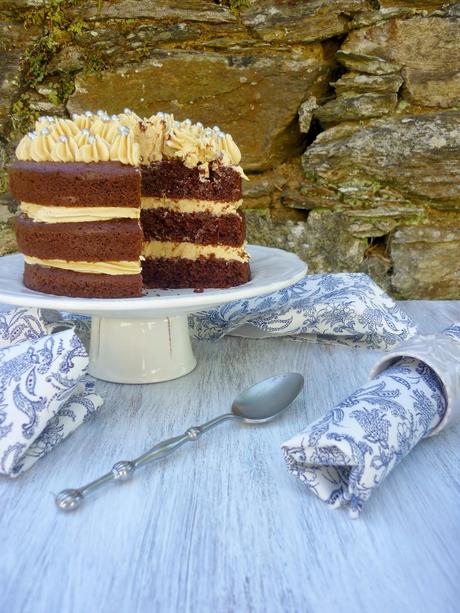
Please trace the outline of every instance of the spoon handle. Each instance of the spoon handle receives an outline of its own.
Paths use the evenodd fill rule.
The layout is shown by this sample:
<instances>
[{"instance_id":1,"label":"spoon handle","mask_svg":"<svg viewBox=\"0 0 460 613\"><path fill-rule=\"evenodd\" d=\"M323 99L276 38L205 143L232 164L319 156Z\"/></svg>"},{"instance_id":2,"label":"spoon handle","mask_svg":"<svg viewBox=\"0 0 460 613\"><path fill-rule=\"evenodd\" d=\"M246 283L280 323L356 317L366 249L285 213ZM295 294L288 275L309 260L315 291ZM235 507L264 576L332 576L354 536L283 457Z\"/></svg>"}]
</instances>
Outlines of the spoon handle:
<instances>
[{"instance_id":1,"label":"spoon handle","mask_svg":"<svg viewBox=\"0 0 460 613\"><path fill-rule=\"evenodd\" d=\"M124 460L116 462L110 471L97 479L84 486L77 489L65 489L58 493L55 498L55 502L58 508L64 511L70 511L76 509L88 495L92 493L110 481L124 481L129 480L137 469L150 462L167 456L187 442L196 440L205 432L230 419L241 419L231 413L228 413L215 418L199 426L190 427L181 435L164 440L134 460Z\"/></svg>"}]
</instances>

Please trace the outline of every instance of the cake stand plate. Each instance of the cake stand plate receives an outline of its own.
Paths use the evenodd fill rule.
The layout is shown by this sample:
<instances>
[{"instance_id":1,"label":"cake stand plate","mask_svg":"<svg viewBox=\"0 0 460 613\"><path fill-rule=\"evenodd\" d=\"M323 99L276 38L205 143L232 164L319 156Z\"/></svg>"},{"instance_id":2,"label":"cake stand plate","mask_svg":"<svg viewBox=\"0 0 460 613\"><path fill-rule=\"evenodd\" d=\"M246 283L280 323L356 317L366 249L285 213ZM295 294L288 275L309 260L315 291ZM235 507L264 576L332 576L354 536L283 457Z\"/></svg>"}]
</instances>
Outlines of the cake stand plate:
<instances>
[{"instance_id":1,"label":"cake stand plate","mask_svg":"<svg viewBox=\"0 0 460 613\"><path fill-rule=\"evenodd\" d=\"M91 333L89 355L89 373L97 378L118 383L151 383L169 380L188 374L197 365L190 341L187 315L238 300L265 295L291 285L306 275L307 265L294 254L278 249L260 246L247 246L250 254L251 281L243 285L226 289L206 289L200 292L191 289L169 290L147 290L141 298L113 299L93 299L56 296L33 291L22 284L23 258L21 254L0 257L0 302L14 305L50 309L91 316Z\"/></svg>"}]
</instances>

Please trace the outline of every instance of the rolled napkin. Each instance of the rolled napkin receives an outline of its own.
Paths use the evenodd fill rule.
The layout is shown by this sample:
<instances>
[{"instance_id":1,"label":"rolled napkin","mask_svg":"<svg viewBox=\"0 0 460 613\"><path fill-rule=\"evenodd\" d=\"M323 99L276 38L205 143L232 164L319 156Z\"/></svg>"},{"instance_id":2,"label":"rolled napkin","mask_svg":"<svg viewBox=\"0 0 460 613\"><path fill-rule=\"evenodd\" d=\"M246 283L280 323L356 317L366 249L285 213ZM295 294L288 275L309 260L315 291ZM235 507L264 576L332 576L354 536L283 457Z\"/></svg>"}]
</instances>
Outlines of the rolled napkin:
<instances>
[{"instance_id":1,"label":"rolled napkin","mask_svg":"<svg viewBox=\"0 0 460 613\"><path fill-rule=\"evenodd\" d=\"M192 315L189 319L192 334L196 339L216 340L227 334L256 338L285 335L293 335L306 341L332 343L386 350L390 349L414 335L416 331L415 324L382 289L365 274L355 273L309 275L294 285L266 296L232 302L223 306Z\"/></svg>"},{"instance_id":2,"label":"rolled napkin","mask_svg":"<svg viewBox=\"0 0 460 613\"><path fill-rule=\"evenodd\" d=\"M32 465L91 416L103 403L102 398L94 392L94 384L84 378L88 363L88 356L85 348L71 327L51 334L56 324L46 319L44 312L38 309L18 309L0 314L0 474L16 477Z\"/></svg>"},{"instance_id":3,"label":"rolled napkin","mask_svg":"<svg viewBox=\"0 0 460 613\"><path fill-rule=\"evenodd\" d=\"M455 324L441 334L420 336L398 347L397 351L383 356L372 370L370 381L334 408L284 444L282 448L289 470L298 477L321 499L334 508L348 505L352 516L356 517L362 509L364 503L390 472L422 438L438 433L452 417L460 415L460 324Z\"/></svg>"}]
</instances>

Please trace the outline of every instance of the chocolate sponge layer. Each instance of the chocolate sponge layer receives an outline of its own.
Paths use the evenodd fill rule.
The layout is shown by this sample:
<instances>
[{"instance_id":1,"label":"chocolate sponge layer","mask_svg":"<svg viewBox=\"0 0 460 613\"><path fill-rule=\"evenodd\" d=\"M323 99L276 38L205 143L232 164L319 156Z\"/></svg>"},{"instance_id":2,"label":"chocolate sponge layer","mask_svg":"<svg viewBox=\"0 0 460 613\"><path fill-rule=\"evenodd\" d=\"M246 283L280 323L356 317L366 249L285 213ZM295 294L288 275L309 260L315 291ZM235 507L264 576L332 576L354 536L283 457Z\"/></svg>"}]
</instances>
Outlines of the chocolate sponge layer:
<instances>
[{"instance_id":1,"label":"chocolate sponge layer","mask_svg":"<svg viewBox=\"0 0 460 613\"><path fill-rule=\"evenodd\" d=\"M178 242L191 242L201 244L228 245L237 247L243 245L245 238L245 226L244 217L239 214L232 214L217 216L205 212L189 213L183 213L165 208L141 209L141 222L145 240L173 241Z\"/></svg>"},{"instance_id":2,"label":"chocolate sponge layer","mask_svg":"<svg viewBox=\"0 0 460 613\"><path fill-rule=\"evenodd\" d=\"M137 220L124 219L96 222L61 223L50 224L35 222L23 214L16 218L16 234L19 250L24 254L44 259L63 259L69 261L86 261L90 262L105 261L138 261L141 253L143 240L142 231Z\"/></svg>"},{"instance_id":3,"label":"chocolate sponge layer","mask_svg":"<svg viewBox=\"0 0 460 613\"><path fill-rule=\"evenodd\" d=\"M81 163L77 162L71 163L49 162L17 161L9 168L9 187L11 195L20 201L43 205L66 206L74 206L83 207L87 206L140 207L140 190L141 182L139 169L116 162Z\"/></svg>"},{"instance_id":4,"label":"chocolate sponge layer","mask_svg":"<svg viewBox=\"0 0 460 613\"><path fill-rule=\"evenodd\" d=\"M167 197L176 199L189 198L204 200L216 200L224 202L237 201L241 199L241 176L233 167L216 164L209 164L209 177L203 176L197 167L189 168L178 160L164 160L141 166L142 178L142 195L146 197Z\"/></svg>"},{"instance_id":5,"label":"chocolate sponge layer","mask_svg":"<svg viewBox=\"0 0 460 613\"><path fill-rule=\"evenodd\" d=\"M196 260L191 260L183 258L146 258L142 263L142 272L144 285L149 288L194 288L198 289L209 288L223 288L236 286L248 282L250 278L249 264L233 260L227 260L215 258L200 258Z\"/></svg>"},{"instance_id":6,"label":"chocolate sponge layer","mask_svg":"<svg viewBox=\"0 0 460 613\"><path fill-rule=\"evenodd\" d=\"M74 297L103 298L125 298L142 296L142 279L141 274L129 275L116 275L83 273L36 265L25 264L23 281L25 286L30 289L49 294Z\"/></svg>"}]
</instances>

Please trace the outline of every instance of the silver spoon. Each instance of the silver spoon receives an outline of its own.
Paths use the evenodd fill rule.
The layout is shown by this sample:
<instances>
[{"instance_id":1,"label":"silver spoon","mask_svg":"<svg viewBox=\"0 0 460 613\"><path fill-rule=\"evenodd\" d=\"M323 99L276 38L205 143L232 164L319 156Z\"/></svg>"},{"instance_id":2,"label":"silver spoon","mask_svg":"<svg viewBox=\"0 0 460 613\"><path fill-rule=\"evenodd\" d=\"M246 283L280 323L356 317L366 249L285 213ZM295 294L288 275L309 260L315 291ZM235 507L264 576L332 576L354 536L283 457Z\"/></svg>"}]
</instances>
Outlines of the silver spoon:
<instances>
[{"instance_id":1,"label":"silver spoon","mask_svg":"<svg viewBox=\"0 0 460 613\"><path fill-rule=\"evenodd\" d=\"M92 482L78 489L65 489L56 495L55 502L58 508L64 511L70 511L79 507L85 498L106 483L112 481L125 481L131 478L136 470L148 463L167 456L187 442L197 440L201 435L219 424L231 419L251 424L264 423L274 418L289 406L298 395L304 384L303 376L297 373L283 373L264 380L252 386L241 393L236 397L231 407L231 413L227 413L213 419L200 426L191 427L182 435L165 440L134 460L117 462L109 472Z\"/></svg>"}]
</instances>

